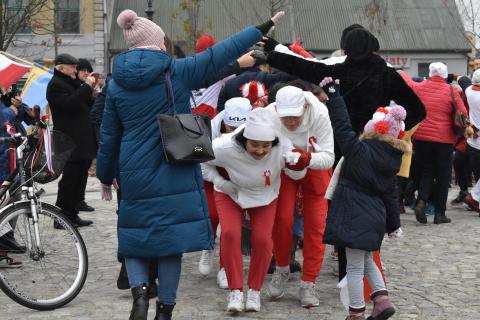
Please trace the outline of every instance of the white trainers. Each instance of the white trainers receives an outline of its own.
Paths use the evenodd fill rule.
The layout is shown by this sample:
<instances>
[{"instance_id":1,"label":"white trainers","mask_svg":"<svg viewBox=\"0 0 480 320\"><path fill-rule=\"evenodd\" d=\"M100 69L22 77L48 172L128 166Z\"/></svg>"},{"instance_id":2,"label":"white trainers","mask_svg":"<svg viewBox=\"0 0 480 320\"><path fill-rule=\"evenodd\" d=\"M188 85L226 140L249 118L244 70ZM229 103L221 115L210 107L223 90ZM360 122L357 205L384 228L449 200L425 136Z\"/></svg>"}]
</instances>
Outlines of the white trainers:
<instances>
[{"instance_id":1,"label":"white trainers","mask_svg":"<svg viewBox=\"0 0 480 320\"><path fill-rule=\"evenodd\" d=\"M209 275L212 269L213 262L214 250L213 249L211 250L203 250L202 253L198 266L200 274L205 275L203 276Z\"/></svg>"},{"instance_id":2,"label":"white trainers","mask_svg":"<svg viewBox=\"0 0 480 320\"><path fill-rule=\"evenodd\" d=\"M217 283L220 289L228 289L228 282L225 270L224 268L221 268L218 273L217 276Z\"/></svg>"},{"instance_id":3,"label":"white trainers","mask_svg":"<svg viewBox=\"0 0 480 320\"><path fill-rule=\"evenodd\" d=\"M269 284L267 288L267 292L270 297L274 299L278 299L282 297L284 294L285 287L287 282L289 278L289 271L280 271L276 269Z\"/></svg>"},{"instance_id":4,"label":"white trainers","mask_svg":"<svg viewBox=\"0 0 480 320\"><path fill-rule=\"evenodd\" d=\"M232 290L229 295L229 300L227 308L227 312L242 312L244 308L244 299L243 292L237 289L236 290Z\"/></svg>"},{"instance_id":5,"label":"white trainers","mask_svg":"<svg viewBox=\"0 0 480 320\"><path fill-rule=\"evenodd\" d=\"M260 311L261 306L260 291L249 289L247 295L247 299L245 309L245 311L258 312Z\"/></svg>"},{"instance_id":6,"label":"white trainers","mask_svg":"<svg viewBox=\"0 0 480 320\"><path fill-rule=\"evenodd\" d=\"M306 308L315 307L319 306L319 300L316 295L315 284L316 283L310 282L300 281L299 297L301 304L302 307Z\"/></svg>"}]
</instances>

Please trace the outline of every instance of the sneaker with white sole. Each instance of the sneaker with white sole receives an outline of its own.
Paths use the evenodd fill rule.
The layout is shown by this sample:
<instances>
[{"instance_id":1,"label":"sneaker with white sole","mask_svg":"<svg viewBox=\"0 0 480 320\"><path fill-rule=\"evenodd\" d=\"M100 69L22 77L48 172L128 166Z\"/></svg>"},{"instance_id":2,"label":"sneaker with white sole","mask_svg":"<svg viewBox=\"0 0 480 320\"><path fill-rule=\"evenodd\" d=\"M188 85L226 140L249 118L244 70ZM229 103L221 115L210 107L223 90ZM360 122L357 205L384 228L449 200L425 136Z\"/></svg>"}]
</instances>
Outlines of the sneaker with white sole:
<instances>
[{"instance_id":1,"label":"sneaker with white sole","mask_svg":"<svg viewBox=\"0 0 480 320\"><path fill-rule=\"evenodd\" d=\"M217 276L217 283L220 289L228 289L228 282L225 270L224 268L221 268L218 273Z\"/></svg>"},{"instance_id":2,"label":"sneaker with white sole","mask_svg":"<svg viewBox=\"0 0 480 320\"><path fill-rule=\"evenodd\" d=\"M272 276L272 278L267 288L267 292L270 297L274 299L278 299L282 297L284 294L286 283L288 281L289 277L289 270L285 271L280 271L277 269Z\"/></svg>"},{"instance_id":3,"label":"sneaker with white sole","mask_svg":"<svg viewBox=\"0 0 480 320\"><path fill-rule=\"evenodd\" d=\"M299 297L301 304L302 307L306 308L315 307L319 306L319 300L317 297L315 287L315 283L311 282L300 281Z\"/></svg>"},{"instance_id":4,"label":"sneaker with white sole","mask_svg":"<svg viewBox=\"0 0 480 320\"><path fill-rule=\"evenodd\" d=\"M247 293L247 298L246 302L245 311L255 312L259 312L261 307L260 291L249 289Z\"/></svg>"},{"instance_id":5,"label":"sneaker with white sole","mask_svg":"<svg viewBox=\"0 0 480 320\"><path fill-rule=\"evenodd\" d=\"M234 312L234 313L238 312L242 312L244 308L244 299L243 292L237 289L230 291L229 298L229 300L227 308L227 312Z\"/></svg>"},{"instance_id":6,"label":"sneaker with white sole","mask_svg":"<svg viewBox=\"0 0 480 320\"><path fill-rule=\"evenodd\" d=\"M205 276L210 274L210 273L212 269L213 261L214 251L213 249L211 250L203 250L202 253L199 263L198 267L200 274Z\"/></svg>"}]
</instances>

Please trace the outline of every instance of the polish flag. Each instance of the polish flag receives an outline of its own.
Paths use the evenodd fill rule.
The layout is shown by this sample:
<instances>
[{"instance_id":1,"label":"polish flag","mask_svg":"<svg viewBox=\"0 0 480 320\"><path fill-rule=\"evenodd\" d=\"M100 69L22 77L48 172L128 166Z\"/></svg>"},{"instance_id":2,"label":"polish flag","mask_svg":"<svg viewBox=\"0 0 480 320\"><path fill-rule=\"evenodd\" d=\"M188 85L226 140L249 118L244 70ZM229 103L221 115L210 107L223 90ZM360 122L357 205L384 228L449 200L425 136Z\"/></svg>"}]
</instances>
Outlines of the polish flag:
<instances>
[{"instance_id":1,"label":"polish flag","mask_svg":"<svg viewBox=\"0 0 480 320\"><path fill-rule=\"evenodd\" d=\"M26 73L31 69L31 66L18 63L8 58L2 54L0 54L0 86L5 90L7 90L9 86L15 83Z\"/></svg>"}]
</instances>

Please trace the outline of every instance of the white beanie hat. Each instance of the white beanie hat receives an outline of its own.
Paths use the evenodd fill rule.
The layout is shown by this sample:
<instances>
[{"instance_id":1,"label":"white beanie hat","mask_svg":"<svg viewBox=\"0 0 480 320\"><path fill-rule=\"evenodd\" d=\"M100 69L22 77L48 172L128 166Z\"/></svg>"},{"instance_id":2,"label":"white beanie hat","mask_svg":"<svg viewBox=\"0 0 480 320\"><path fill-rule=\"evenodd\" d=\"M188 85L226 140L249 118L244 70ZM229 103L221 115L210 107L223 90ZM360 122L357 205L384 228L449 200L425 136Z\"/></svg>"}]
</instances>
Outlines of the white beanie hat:
<instances>
[{"instance_id":1,"label":"white beanie hat","mask_svg":"<svg viewBox=\"0 0 480 320\"><path fill-rule=\"evenodd\" d=\"M251 140L262 141L274 141L276 137L273 121L275 115L269 110L264 108L256 108L249 113L243 134L244 137Z\"/></svg>"},{"instance_id":2,"label":"white beanie hat","mask_svg":"<svg viewBox=\"0 0 480 320\"><path fill-rule=\"evenodd\" d=\"M225 106L225 111L223 117L223 122L227 125L233 127L238 127L243 124L247 121L247 117L250 112L252 108L248 99L241 97L236 97L230 99L226 101Z\"/></svg>"},{"instance_id":3,"label":"white beanie hat","mask_svg":"<svg viewBox=\"0 0 480 320\"><path fill-rule=\"evenodd\" d=\"M478 69L473 73L472 80L472 84L475 85L480 86L480 69Z\"/></svg>"},{"instance_id":4,"label":"white beanie hat","mask_svg":"<svg viewBox=\"0 0 480 320\"><path fill-rule=\"evenodd\" d=\"M448 71L447 67L444 63L440 62L434 62L429 65L429 77L438 76L439 76L445 79L448 77Z\"/></svg>"},{"instance_id":5,"label":"white beanie hat","mask_svg":"<svg viewBox=\"0 0 480 320\"><path fill-rule=\"evenodd\" d=\"M288 116L299 117L303 114L304 110L305 98L304 92L300 88L292 86L286 86L277 91L276 98L276 109L279 117L286 117Z\"/></svg>"}]
</instances>

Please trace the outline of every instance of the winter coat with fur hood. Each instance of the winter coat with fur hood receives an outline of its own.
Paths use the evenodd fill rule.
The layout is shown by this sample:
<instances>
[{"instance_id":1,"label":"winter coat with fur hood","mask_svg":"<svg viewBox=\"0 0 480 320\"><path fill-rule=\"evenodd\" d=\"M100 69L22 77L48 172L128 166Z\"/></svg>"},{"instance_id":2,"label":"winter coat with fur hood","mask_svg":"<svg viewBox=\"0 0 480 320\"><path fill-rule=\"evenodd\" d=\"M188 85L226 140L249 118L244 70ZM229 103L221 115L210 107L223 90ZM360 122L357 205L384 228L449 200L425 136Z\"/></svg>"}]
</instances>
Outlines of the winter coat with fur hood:
<instances>
[{"instance_id":1,"label":"winter coat with fur hood","mask_svg":"<svg viewBox=\"0 0 480 320\"><path fill-rule=\"evenodd\" d=\"M339 97L330 100L327 105L335 135L345 159L343 165L338 184L333 195L327 218L327 224L323 239L324 243L369 251L379 250L385 233L393 232L400 227L399 211L396 195L396 175L399 170L404 152L411 152L407 142L389 136L372 133L363 134L359 139L351 125L343 97Z\"/></svg>"}]
</instances>

